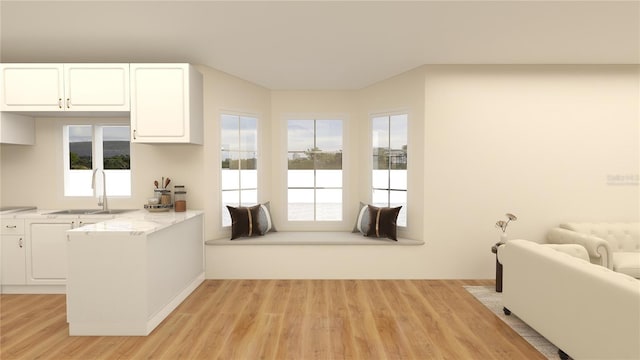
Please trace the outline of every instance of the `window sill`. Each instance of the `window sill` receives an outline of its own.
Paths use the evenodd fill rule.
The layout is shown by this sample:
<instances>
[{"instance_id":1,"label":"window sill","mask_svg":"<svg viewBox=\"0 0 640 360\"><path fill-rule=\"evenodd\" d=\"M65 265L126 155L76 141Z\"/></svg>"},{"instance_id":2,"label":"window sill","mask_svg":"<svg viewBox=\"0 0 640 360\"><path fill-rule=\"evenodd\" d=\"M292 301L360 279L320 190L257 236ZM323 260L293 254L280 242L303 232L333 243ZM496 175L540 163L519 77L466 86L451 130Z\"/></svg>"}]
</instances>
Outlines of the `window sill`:
<instances>
[{"instance_id":1,"label":"window sill","mask_svg":"<svg viewBox=\"0 0 640 360\"><path fill-rule=\"evenodd\" d=\"M213 246L228 245L384 245L407 246L415 246L424 245L424 241L401 238L395 241L389 239L364 237L360 233L342 232L286 232L273 232L264 236L245 238L240 238L233 240L227 238L221 239L207 240L204 244Z\"/></svg>"}]
</instances>

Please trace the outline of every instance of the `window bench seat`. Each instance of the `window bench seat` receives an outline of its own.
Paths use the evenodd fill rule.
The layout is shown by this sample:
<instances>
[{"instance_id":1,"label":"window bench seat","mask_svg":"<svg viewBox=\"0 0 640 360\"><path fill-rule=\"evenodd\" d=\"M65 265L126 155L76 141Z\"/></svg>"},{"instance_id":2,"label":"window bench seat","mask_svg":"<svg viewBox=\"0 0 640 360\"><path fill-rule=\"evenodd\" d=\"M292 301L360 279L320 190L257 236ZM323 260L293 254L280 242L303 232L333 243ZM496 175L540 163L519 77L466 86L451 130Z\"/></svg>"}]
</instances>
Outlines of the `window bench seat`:
<instances>
[{"instance_id":1,"label":"window bench seat","mask_svg":"<svg viewBox=\"0 0 640 360\"><path fill-rule=\"evenodd\" d=\"M375 239L365 237L358 233L343 232L294 232L283 231L270 233L264 236L231 240L227 238L206 241L205 252L206 279L416 279L424 277L425 256L424 241L399 238L397 242L389 239Z\"/></svg>"},{"instance_id":2,"label":"window bench seat","mask_svg":"<svg viewBox=\"0 0 640 360\"><path fill-rule=\"evenodd\" d=\"M423 245L425 241L400 238L396 241L389 239L364 237L361 233L341 232L292 232L285 231L281 232L272 232L263 236L247 238L239 238L231 241L229 238L211 240L205 241L206 245L303 245L393 245L408 246Z\"/></svg>"}]
</instances>

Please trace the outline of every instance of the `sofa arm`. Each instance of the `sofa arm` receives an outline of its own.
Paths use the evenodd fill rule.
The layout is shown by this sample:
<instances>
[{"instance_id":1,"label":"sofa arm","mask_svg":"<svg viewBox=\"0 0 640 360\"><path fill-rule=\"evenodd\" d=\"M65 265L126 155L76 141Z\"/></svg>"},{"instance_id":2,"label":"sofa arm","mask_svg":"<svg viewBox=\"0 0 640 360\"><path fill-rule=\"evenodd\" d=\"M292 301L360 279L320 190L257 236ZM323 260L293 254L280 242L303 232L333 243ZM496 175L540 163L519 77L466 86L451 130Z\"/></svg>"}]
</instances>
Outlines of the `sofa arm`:
<instances>
[{"instance_id":1,"label":"sofa arm","mask_svg":"<svg viewBox=\"0 0 640 360\"><path fill-rule=\"evenodd\" d=\"M560 228L553 228L547 234L547 242L551 244L578 244L583 246L588 252L591 262L612 269L613 265L612 254L608 241L595 236L564 229Z\"/></svg>"}]
</instances>

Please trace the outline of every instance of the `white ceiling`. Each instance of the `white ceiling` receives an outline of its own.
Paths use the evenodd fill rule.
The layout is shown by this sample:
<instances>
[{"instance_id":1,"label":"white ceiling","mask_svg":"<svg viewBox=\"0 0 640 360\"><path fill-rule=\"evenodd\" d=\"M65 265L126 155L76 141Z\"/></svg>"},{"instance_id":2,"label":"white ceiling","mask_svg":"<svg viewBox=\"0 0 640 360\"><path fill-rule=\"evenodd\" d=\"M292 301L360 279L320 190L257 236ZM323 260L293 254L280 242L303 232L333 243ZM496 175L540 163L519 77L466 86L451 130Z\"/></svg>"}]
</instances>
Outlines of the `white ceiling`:
<instances>
[{"instance_id":1,"label":"white ceiling","mask_svg":"<svg viewBox=\"0 0 640 360\"><path fill-rule=\"evenodd\" d=\"M0 1L0 59L4 62L187 62L209 66L271 89L358 89L424 64L640 64L640 1L412 1L322 1L258 2L184 1Z\"/></svg>"}]
</instances>

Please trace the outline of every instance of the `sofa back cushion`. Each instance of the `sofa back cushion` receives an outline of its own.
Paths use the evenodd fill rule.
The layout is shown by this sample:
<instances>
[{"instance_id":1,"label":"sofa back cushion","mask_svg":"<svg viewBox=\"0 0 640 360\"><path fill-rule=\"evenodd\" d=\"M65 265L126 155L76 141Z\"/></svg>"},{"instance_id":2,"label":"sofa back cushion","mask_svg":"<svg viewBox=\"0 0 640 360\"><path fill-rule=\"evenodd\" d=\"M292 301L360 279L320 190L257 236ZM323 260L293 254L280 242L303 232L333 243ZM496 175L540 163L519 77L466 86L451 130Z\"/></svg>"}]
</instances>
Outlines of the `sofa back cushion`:
<instances>
[{"instance_id":1,"label":"sofa back cushion","mask_svg":"<svg viewBox=\"0 0 640 360\"><path fill-rule=\"evenodd\" d=\"M600 223L585 222L579 223L575 222L559 224L561 228L595 236L608 241L613 252L640 252L640 222L632 222Z\"/></svg>"}]
</instances>

